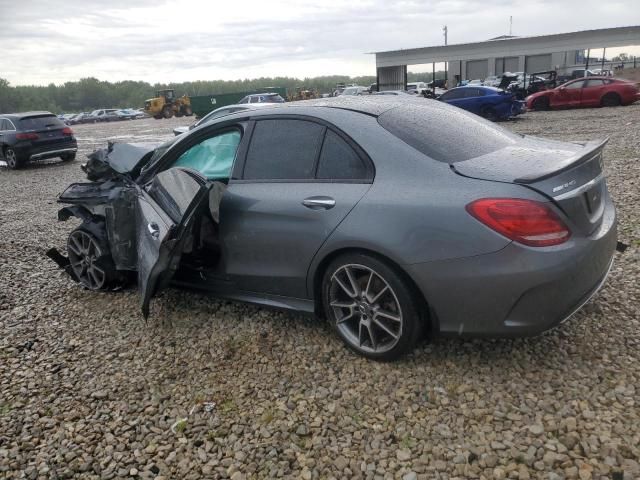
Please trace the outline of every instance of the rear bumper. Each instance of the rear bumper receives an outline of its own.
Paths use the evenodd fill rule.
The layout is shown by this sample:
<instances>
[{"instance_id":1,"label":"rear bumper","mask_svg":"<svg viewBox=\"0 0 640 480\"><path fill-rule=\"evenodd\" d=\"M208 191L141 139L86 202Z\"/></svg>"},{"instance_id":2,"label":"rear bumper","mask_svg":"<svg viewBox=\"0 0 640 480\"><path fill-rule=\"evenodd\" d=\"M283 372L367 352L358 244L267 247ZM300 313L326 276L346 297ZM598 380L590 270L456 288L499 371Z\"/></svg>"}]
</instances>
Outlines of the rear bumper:
<instances>
[{"instance_id":1,"label":"rear bumper","mask_svg":"<svg viewBox=\"0 0 640 480\"><path fill-rule=\"evenodd\" d=\"M37 153L31 154L29 158L30 161L42 160L45 159L58 157L64 155L73 154L77 152L77 147L69 147L67 148L59 149Z\"/></svg>"},{"instance_id":2,"label":"rear bumper","mask_svg":"<svg viewBox=\"0 0 640 480\"><path fill-rule=\"evenodd\" d=\"M15 149L17 154L26 161L35 161L58 157L62 155L76 153L77 151L77 141L74 139L70 139L66 141L36 146L26 143L20 145L16 145Z\"/></svg>"},{"instance_id":3,"label":"rear bumper","mask_svg":"<svg viewBox=\"0 0 640 480\"><path fill-rule=\"evenodd\" d=\"M615 209L610 202L602 224L590 237L577 237L558 247L534 248L512 243L498 252L474 257L413 265L405 267L423 293L436 316L435 329L446 335L459 335L508 337L536 335L552 328L568 318L586 303L598 290L604 282L611 266L617 240Z\"/></svg>"}]
</instances>

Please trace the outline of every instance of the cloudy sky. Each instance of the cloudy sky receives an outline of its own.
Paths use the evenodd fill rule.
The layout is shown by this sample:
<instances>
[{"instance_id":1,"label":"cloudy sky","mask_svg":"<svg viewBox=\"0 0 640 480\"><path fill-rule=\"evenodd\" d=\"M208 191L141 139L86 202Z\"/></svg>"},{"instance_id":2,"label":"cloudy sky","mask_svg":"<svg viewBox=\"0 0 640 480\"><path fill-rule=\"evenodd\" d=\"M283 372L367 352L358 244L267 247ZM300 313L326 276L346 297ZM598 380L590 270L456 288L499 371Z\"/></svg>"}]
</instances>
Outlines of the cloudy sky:
<instances>
[{"instance_id":1,"label":"cloudy sky","mask_svg":"<svg viewBox=\"0 0 640 480\"><path fill-rule=\"evenodd\" d=\"M513 14L513 34L534 35L640 24L640 0L447 0L401 1L364 0L336 1L246 0L234 2L227 0L65 0L58 2L47 0L0 0L0 43L3 47L0 56L0 76L15 84L37 84L60 83L89 76L112 81L128 79L163 82L208 79L232 79L282 75L301 77L332 74L375 75L374 57L366 52L443 44L442 25L449 25L449 44L482 40L508 33L509 16ZM640 47L623 49L640 55Z\"/></svg>"}]
</instances>

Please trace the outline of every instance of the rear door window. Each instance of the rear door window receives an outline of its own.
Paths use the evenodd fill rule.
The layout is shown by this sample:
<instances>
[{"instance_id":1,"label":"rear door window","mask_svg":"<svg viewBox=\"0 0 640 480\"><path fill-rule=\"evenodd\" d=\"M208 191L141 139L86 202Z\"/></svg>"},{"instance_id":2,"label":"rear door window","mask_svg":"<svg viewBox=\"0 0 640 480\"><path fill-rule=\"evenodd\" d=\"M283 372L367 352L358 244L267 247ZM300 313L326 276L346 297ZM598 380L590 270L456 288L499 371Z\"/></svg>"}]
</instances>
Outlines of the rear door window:
<instances>
[{"instance_id":1,"label":"rear door window","mask_svg":"<svg viewBox=\"0 0 640 480\"><path fill-rule=\"evenodd\" d=\"M210 180L229 179L241 136L240 130L232 130L206 139L188 149L175 162L171 167L180 167L193 169L199 172L205 177Z\"/></svg>"},{"instance_id":2,"label":"rear door window","mask_svg":"<svg viewBox=\"0 0 640 480\"><path fill-rule=\"evenodd\" d=\"M603 86L604 83L602 79L590 79L586 81L585 88L592 87L599 87Z\"/></svg>"},{"instance_id":3,"label":"rear door window","mask_svg":"<svg viewBox=\"0 0 640 480\"><path fill-rule=\"evenodd\" d=\"M321 145L325 127L309 121L293 119L271 120L256 121L244 167L243 178L251 180L275 180L279 179L298 180L312 179L314 175L317 156Z\"/></svg>"},{"instance_id":4,"label":"rear door window","mask_svg":"<svg viewBox=\"0 0 640 480\"><path fill-rule=\"evenodd\" d=\"M366 179L370 176L368 170L360 157L347 142L334 132L328 129L323 144L318 166L317 179L334 179L338 180L343 179L347 180Z\"/></svg>"}]
</instances>

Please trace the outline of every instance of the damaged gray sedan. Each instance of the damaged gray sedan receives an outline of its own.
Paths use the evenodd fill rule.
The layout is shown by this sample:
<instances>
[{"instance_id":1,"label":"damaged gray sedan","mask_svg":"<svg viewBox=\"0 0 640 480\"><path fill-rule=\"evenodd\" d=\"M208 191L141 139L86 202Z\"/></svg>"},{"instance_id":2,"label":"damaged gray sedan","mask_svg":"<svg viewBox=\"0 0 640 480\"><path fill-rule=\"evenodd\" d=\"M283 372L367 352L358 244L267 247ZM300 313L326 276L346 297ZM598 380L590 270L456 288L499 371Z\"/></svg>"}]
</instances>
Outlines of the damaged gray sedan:
<instances>
[{"instance_id":1,"label":"damaged gray sedan","mask_svg":"<svg viewBox=\"0 0 640 480\"><path fill-rule=\"evenodd\" d=\"M375 97L318 100L234 113L197 128L157 148L141 145L114 144L93 154L84 167L90 182L71 185L60 197L60 221L75 216L83 221L69 236L66 257L52 249L48 255L87 289L106 290L123 286L137 276L143 316L148 316L150 299L169 284L203 290L220 297L325 316L348 347L373 359L392 359L411 350L424 331L448 335L518 336L538 334L562 322L593 296L607 276L616 246L616 214L603 177L603 142L567 143L519 136L464 111L436 102Z\"/></svg>"}]
</instances>

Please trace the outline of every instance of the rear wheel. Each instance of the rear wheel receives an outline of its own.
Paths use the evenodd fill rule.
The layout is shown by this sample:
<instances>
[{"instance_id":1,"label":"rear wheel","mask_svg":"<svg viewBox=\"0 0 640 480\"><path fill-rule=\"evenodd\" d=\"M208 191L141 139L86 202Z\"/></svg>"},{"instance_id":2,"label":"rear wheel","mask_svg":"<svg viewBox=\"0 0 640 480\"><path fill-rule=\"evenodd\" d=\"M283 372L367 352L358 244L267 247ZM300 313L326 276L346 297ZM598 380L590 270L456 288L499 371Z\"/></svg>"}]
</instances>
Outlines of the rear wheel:
<instances>
[{"instance_id":1,"label":"rear wheel","mask_svg":"<svg viewBox=\"0 0 640 480\"><path fill-rule=\"evenodd\" d=\"M171 107L169 106L165 106L162 111L162 115L165 119L169 119L170 118L173 116L173 111Z\"/></svg>"},{"instance_id":2,"label":"rear wheel","mask_svg":"<svg viewBox=\"0 0 640 480\"><path fill-rule=\"evenodd\" d=\"M547 97L540 97L536 99L535 100L532 105L532 108L537 111L544 111L549 110L550 105L549 98Z\"/></svg>"},{"instance_id":3,"label":"rear wheel","mask_svg":"<svg viewBox=\"0 0 640 480\"><path fill-rule=\"evenodd\" d=\"M497 114L494 108L492 107L487 106L482 109L480 113L482 117L486 119L491 121L495 121L498 119Z\"/></svg>"},{"instance_id":4,"label":"rear wheel","mask_svg":"<svg viewBox=\"0 0 640 480\"><path fill-rule=\"evenodd\" d=\"M71 267L79 281L82 285L91 290L108 290L121 285L125 282L127 276L117 271L110 252L103 223L99 222L85 222L70 233L67 243L67 251Z\"/></svg>"},{"instance_id":5,"label":"rear wheel","mask_svg":"<svg viewBox=\"0 0 640 480\"><path fill-rule=\"evenodd\" d=\"M613 107L621 105L621 100L620 96L616 93L612 92L609 92L602 97L601 104L604 107Z\"/></svg>"},{"instance_id":6,"label":"rear wheel","mask_svg":"<svg viewBox=\"0 0 640 480\"><path fill-rule=\"evenodd\" d=\"M189 106L184 106L182 109L184 115L187 116L191 116L193 115L192 108Z\"/></svg>"},{"instance_id":7,"label":"rear wheel","mask_svg":"<svg viewBox=\"0 0 640 480\"><path fill-rule=\"evenodd\" d=\"M328 267L324 275L322 290L324 310L330 323L347 346L359 354L377 360L392 360L412 350L417 340L421 337L422 325L417 302L412 289L397 271L378 258L367 254L354 253L337 257Z\"/></svg>"},{"instance_id":8,"label":"rear wheel","mask_svg":"<svg viewBox=\"0 0 640 480\"><path fill-rule=\"evenodd\" d=\"M4 156L5 160L9 169L20 169L23 165L23 159L19 158L17 153L10 147L5 148Z\"/></svg>"}]
</instances>

